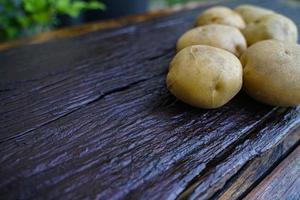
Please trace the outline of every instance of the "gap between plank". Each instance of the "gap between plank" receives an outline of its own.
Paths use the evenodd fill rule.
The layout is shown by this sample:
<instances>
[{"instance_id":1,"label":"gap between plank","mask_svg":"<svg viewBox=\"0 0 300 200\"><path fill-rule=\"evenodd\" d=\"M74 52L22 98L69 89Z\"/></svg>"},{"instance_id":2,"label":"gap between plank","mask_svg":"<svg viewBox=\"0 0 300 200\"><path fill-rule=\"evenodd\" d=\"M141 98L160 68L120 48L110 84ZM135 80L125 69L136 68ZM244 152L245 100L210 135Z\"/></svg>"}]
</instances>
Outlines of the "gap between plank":
<instances>
[{"instance_id":1,"label":"gap between plank","mask_svg":"<svg viewBox=\"0 0 300 200\"><path fill-rule=\"evenodd\" d=\"M226 148L226 151L218 156L213 160L207 163L207 164L204 170L199 174L192 179L187 185L178 195L176 198L177 200L181 199L185 199L188 197L184 194L186 193L191 194L191 193L187 191L194 187L194 183L195 185L198 181L198 178L208 172L210 168L219 164L231 154L233 149L237 146L244 143L247 139L251 138L253 135L257 133L256 130L261 128L264 124L272 115L272 114L276 112L283 113L288 109L280 109L280 107L274 107L268 114L264 116L262 120L258 123L251 129L248 131L240 138L236 141L231 144L230 144L228 148ZM232 179L232 177L224 183L224 187L228 181ZM241 167L243 168L248 162ZM218 190L217 191L217 192L221 190L222 189ZM209 198L212 199L212 198L213 197ZM196 185L195 188L197 187Z\"/></svg>"},{"instance_id":2,"label":"gap between plank","mask_svg":"<svg viewBox=\"0 0 300 200\"><path fill-rule=\"evenodd\" d=\"M292 153L300 144L300 140L298 140L291 148L287 150L287 152L282 155L265 173L256 181L243 193L242 194L239 198L240 199L244 199L253 189L259 185L261 181L267 177L276 167ZM234 175L234 177L239 174L242 169L240 170L239 170L237 174ZM244 165L246 166L252 160L250 160Z\"/></svg>"}]
</instances>

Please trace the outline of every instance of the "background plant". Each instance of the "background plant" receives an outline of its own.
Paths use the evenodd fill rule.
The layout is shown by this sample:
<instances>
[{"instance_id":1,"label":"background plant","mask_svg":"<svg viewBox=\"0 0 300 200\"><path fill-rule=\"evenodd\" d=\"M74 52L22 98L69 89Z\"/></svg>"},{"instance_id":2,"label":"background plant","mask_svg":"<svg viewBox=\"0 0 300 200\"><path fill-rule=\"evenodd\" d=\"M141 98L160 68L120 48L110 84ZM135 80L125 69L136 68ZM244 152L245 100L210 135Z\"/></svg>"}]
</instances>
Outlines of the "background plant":
<instances>
[{"instance_id":1,"label":"background plant","mask_svg":"<svg viewBox=\"0 0 300 200\"><path fill-rule=\"evenodd\" d=\"M188 2L197 1L202 1L200 0L165 0L168 5L170 6L178 4L183 4Z\"/></svg>"},{"instance_id":2,"label":"background plant","mask_svg":"<svg viewBox=\"0 0 300 200\"><path fill-rule=\"evenodd\" d=\"M77 17L84 10L96 9L103 10L105 9L105 5L102 3L95 0L92 0L88 2L81 0L0 0L0 40L4 40L13 39L22 36L28 36L33 34L51 29L51 28L59 23L57 15L66 15L72 17Z\"/></svg>"},{"instance_id":3,"label":"background plant","mask_svg":"<svg viewBox=\"0 0 300 200\"><path fill-rule=\"evenodd\" d=\"M191 2L198 2L213 1L211 0L150 0L150 9L152 10L161 9L165 7L169 7L171 6L183 4Z\"/></svg>"}]
</instances>

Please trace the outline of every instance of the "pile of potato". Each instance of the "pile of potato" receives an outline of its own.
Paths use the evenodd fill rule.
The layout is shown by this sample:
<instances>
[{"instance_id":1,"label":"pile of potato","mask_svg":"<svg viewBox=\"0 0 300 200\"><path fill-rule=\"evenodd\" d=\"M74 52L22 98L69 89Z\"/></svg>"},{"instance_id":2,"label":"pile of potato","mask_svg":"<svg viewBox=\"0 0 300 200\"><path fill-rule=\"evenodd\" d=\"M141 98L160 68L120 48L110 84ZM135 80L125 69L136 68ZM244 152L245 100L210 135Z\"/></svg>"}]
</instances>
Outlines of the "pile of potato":
<instances>
[{"instance_id":1,"label":"pile of potato","mask_svg":"<svg viewBox=\"0 0 300 200\"><path fill-rule=\"evenodd\" d=\"M300 45L297 44L298 34L297 27L293 21L286 17L270 10L250 5L241 5L233 10L229 8L220 6L211 8L203 12L196 20L196 27L183 34L179 39L176 47L178 52L170 64L166 81L168 90L179 99L186 103L196 107L209 109L219 107L225 104L233 98L242 88L248 94L255 99L264 103L276 106L294 106L300 104Z\"/></svg>"}]
</instances>

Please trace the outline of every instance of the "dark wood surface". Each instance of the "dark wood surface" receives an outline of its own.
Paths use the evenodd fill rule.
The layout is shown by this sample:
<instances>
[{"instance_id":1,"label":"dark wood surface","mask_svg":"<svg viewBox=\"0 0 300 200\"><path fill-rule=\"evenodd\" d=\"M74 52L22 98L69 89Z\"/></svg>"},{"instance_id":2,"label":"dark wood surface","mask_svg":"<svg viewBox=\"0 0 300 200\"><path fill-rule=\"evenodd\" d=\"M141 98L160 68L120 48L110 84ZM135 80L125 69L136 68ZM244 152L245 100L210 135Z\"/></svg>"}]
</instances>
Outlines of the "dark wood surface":
<instances>
[{"instance_id":1,"label":"dark wood surface","mask_svg":"<svg viewBox=\"0 0 300 200\"><path fill-rule=\"evenodd\" d=\"M267 106L254 101L242 92L229 103L220 109L210 110L195 109L180 102L170 95L165 86L165 77L169 63L175 52L175 43L179 36L193 25L195 17L208 6L202 6L195 9L178 12L157 18L112 29L91 32L77 36L58 39L38 44L30 44L0 51L0 199L81 199L85 198L108 199L204 199L212 198L237 199L244 197L265 177L276 167L280 161L299 145L300 135L296 128L300 123L300 107L288 108L280 108ZM285 1L254 1L226 1L224 5L233 6L248 2L273 9L293 19L299 27L300 19L299 7L295 7Z\"/></svg>"},{"instance_id":2,"label":"dark wood surface","mask_svg":"<svg viewBox=\"0 0 300 200\"><path fill-rule=\"evenodd\" d=\"M226 182L225 186L219 191L215 194L214 199L231 200L238 199L245 196L250 191L262 180L292 151L299 145L300 133L300 127L296 130L291 132L284 140L274 147L267 151L255 157L251 160L245 165L236 173L234 175L230 180Z\"/></svg>"},{"instance_id":3,"label":"dark wood surface","mask_svg":"<svg viewBox=\"0 0 300 200\"><path fill-rule=\"evenodd\" d=\"M300 199L300 187L299 189L300 181L300 146L298 146L281 164L265 179L246 196L245 200L254 199L260 200L271 199L275 200L278 199L286 199L295 200Z\"/></svg>"}]
</instances>

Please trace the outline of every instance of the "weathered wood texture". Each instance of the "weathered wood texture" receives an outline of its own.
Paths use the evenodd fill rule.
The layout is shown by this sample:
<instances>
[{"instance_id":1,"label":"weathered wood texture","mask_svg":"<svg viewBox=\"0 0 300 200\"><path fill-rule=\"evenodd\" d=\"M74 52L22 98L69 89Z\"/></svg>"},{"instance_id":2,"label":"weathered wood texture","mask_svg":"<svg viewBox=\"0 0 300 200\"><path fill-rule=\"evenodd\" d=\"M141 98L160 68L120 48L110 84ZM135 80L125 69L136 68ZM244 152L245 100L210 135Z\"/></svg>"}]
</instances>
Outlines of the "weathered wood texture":
<instances>
[{"instance_id":1,"label":"weathered wood texture","mask_svg":"<svg viewBox=\"0 0 300 200\"><path fill-rule=\"evenodd\" d=\"M300 145L298 148L293 151L291 155L290 155L265 179L253 190L247 196L244 200L253 200L251 199L260 200L270 199L275 200L296 200L300 199Z\"/></svg>"},{"instance_id":2,"label":"weathered wood texture","mask_svg":"<svg viewBox=\"0 0 300 200\"><path fill-rule=\"evenodd\" d=\"M205 199L224 194L238 174L242 174L250 162L262 155L268 155L289 141L292 133L295 142L284 149L283 155L299 141L299 133L291 131L300 123L300 108L274 108L256 102L242 93L222 108L213 110L203 110L192 108L178 101L168 93L164 83L168 65L175 52L175 44L180 34L192 27L196 16L207 7L202 7L194 10L179 12L163 17L114 29L93 32L79 36L5 50L0 52L0 188L0 199L81 199L85 197L101 199L157 199L194 198ZM299 24L300 14L299 9L291 7L279 1L257 1L250 2L276 10L292 18ZM257 180L266 174L262 173L257 175L245 190L255 185ZM268 163L268 169L281 158L279 154L274 161ZM236 6L237 1L229 1L225 5ZM246 195L243 191L238 197Z\"/></svg>"},{"instance_id":3,"label":"weathered wood texture","mask_svg":"<svg viewBox=\"0 0 300 200\"><path fill-rule=\"evenodd\" d=\"M239 199L244 196L264 178L268 174L283 160L287 154L299 145L300 133L300 126L297 130L293 131L281 142L273 148L263 153L251 160L232 177L220 191L215 194L213 199L232 200Z\"/></svg>"}]
</instances>

